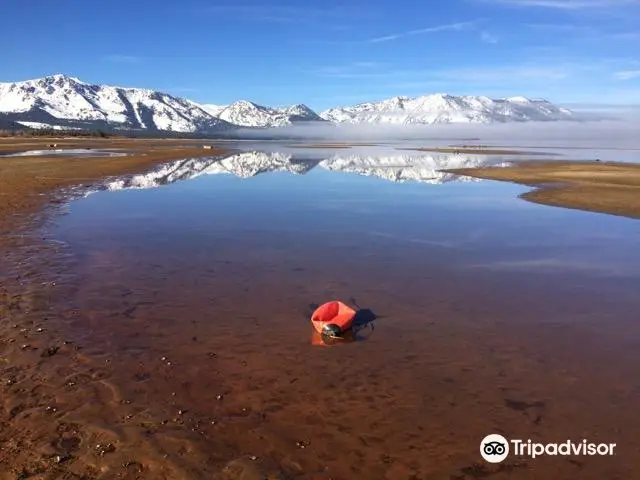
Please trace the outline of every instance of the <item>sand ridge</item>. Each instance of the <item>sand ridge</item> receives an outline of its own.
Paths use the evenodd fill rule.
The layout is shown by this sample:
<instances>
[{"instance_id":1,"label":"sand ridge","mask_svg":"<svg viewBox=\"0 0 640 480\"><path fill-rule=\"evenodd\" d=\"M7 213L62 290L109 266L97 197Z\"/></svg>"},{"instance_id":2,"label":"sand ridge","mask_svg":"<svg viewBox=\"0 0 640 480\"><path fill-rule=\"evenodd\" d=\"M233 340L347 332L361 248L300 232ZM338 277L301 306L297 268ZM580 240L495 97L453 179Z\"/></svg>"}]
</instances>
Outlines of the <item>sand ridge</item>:
<instances>
[{"instance_id":1,"label":"sand ridge","mask_svg":"<svg viewBox=\"0 0 640 480\"><path fill-rule=\"evenodd\" d=\"M520 198L540 204L622 216L633 218L640 218L640 164L613 162L559 161L540 161L528 160L514 163L508 167L489 167L443 170L447 172L477 178L511 182L534 187L534 190L524 193Z\"/></svg>"}]
</instances>

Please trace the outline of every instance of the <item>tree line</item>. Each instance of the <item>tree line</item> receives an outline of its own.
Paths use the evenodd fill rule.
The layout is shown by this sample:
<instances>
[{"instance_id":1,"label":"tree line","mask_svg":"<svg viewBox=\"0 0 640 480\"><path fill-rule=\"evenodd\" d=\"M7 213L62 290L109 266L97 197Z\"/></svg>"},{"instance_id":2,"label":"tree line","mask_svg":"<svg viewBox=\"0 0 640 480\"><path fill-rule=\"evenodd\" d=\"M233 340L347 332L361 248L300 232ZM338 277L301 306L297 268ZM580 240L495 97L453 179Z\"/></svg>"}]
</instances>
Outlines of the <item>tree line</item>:
<instances>
[{"instance_id":1,"label":"tree line","mask_svg":"<svg viewBox=\"0 0 640 480\"><path fill-rule=\"evenodd\" d=\"M0 130L0 137L78 137L101 138L108 138L112 136L101 130L95 131L71 130L39 129L21 129L19 130Z\"/></svg>"}]
</instances>

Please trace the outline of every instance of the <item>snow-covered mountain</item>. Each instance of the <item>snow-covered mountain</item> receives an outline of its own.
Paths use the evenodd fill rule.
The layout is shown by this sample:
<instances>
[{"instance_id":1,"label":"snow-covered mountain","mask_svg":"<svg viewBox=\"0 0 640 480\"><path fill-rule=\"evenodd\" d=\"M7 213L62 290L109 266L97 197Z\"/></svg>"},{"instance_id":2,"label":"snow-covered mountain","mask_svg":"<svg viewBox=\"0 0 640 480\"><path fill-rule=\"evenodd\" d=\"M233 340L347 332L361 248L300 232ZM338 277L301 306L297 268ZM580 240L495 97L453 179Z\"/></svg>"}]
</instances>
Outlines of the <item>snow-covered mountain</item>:
<instances>
[{"instance_id":1,"label":"snow-covered mountain","mask_svg":"<svg viewBox=\"0 0 640 480\"><path fill-rule=\"evenodd\" d=\"M328 109L320 114L322 118L335 123L362 124L397 124L401 125L414 124L470 123L487 123L566 120L574 118L572 112L554 105L545 100L532 100L522 97L516 97L505 99L492 99L482 96L454 96L443 94L435 94L419 97L397 97L373 103L363 103L354 106Z\"/></svg>"},{"instance_id":2,"label":"snow-covered mountain","mask_svg":"<svg viewBox=\"0 0 640 480\"><path fill-rule=\"evenodd\" d=\"M229 105L201 105L192 101L152 90L88 84L76 78L58 74L39 79L10 83L0 83L0 121L12 125L16 122L32 128L54 127L75 128L120 128L205 134L238 127L264 128L288 126L294 124L329 121L338 124L399 124L476 123L542 121L574 119L573 113L543 100L531 100L521 97L493 100L486 97L459 97L437 94L414 98L396 97L384 101L330 109L319 115L305 105L300 104L285 108L273 108L242 100Z\"/></svg>"},{"instance_id":3,"label":"snow-covered mountain","mask_svg":"<svg viewBox=\"0 0 640 480\"><path fill-rule=\"evenodd\" d=\"M86 84L78 79L64 75L55 75L39 79L12 83L0 83L0 112L5 114L6 119L15 121L36 122L47 125L81 126L100 128L127 128L181 132L209 132L231 127L228 123L214 117L194 102L151 90Z\"/></svg>"},{"instance_id":4,"label":"snow-covered mountain","mask_svg":"<svg viewBox=\"0 0 640 480\"><path fill-rule=\"evenodd\" d=\"M227 106L211 105L202 105L202 107L212 115L225 121L235 125L247 127L279 127L288 126L298 122L313 121L325 122L321 117L305 105L296 105L286 108L273 108L260 105L242 99Z\"/></svg>"},{"instance_id":5,"label":"snow-covered mountain","mask_svg":"<svg viewBox=\"0 0 640 480\"><path fill-rule=\"evenodd\" d=\"M103 190L143 189L152 188L198 177L202 175L229 174L245 179L268 172L284 172L301 175L317 167L333 171L375 177L394 182L416 181L421 183L438 184L456 181L480 181L475 179L455 175L440 171L444 169L480 167L489 163L495 166L506 166L505 162L489 162L487 158L475 155L445 154L397 154L387 153L379 155L371 154L335 154L323 160L298 159L295 155L288 153L252 151L221 158L199 158L176 161L162 166L150 172L110 181L103 186Z\"/></svg>"}]
</instances>

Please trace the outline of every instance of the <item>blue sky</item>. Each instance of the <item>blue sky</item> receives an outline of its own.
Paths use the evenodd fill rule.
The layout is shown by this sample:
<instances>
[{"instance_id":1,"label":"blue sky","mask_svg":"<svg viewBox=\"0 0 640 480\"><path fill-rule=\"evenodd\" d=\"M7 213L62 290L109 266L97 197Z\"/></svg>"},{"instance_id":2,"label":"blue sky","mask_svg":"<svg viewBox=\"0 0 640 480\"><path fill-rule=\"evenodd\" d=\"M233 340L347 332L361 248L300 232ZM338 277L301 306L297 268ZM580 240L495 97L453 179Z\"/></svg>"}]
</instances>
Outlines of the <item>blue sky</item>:
<instances>
[{"instance_id":1,"label":"blue sky","mask_svg":"<svg viewBox=\"0 0 640 480\"><path fill-rule=\"evenodd\" d=\"M0 81L18 81L62 72L89 82L157 89L205 103L225 104L241 98L269 105L305 103L316 109L382 99L397 95L419 95L437 92L495 96L521 95L572 104L640 104L640 0L350 0L248 1L244 2L119 0L92 2L11 1L2 6L3 26L0 33Z\"/></svg>"}]
</instances>

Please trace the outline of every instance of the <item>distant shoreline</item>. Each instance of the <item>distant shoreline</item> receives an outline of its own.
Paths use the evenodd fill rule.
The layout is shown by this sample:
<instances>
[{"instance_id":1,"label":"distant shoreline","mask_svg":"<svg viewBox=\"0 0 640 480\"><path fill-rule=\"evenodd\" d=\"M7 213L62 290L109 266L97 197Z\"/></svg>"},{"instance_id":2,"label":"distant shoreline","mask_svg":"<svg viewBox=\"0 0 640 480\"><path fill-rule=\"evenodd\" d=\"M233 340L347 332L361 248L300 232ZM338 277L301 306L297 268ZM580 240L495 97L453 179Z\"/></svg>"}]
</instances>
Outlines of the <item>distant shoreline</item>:
<instances>
[{"instance_id":1,"label":"distant shoreline","mask_svg":"<svg viewBox=\"0 0 640 480\"><path fill-rule=\"evenodd\" d=\"M431 148L427 147L421 148L404 148L401 150L407 150L425 152L459 154L488 155L519 155L542 156L551 156L554 154L543 152L534 152L512 149L508 149L492 146L459 146L461 147L452 146L450 147L435 147Z\"/></svg>"},{"instance_id":2,"label":"distant shoreline","mask_svg":"<svg viewBox=\"0 0 640 480\"><path fill-rule=\"evenodd\" d=\"M524 193L521 198L539 204L621 216L636 219L640 218L640 164L613 162L601 162L541 160L519 161L508 167L485 167L441 170L444 172L490 180L505 181L535 187L534 190Z\"/></svg>"},{"instance_id":3,"label":"distant shoreline","mask_svg":"<svg viewBox=\"0 0 640 480\"><path fill-rule=\"evenodd\" d=\"M60 154L50 155L0 157L0 174L2 190L0 205L0 228L11 230L9 223L20 221L20 214L35 213L50 201L50 195L62 188L91 184L105 177L139 173L153 166L170 161L193 157L217 156L231 151L230 149L220 148L207 142L200 143L196 140L151 140L116 138L98 138L48 139L28 137L0 139L0 154L23 151L51 149L50 145L55 144L57 149L67 149L90 148L100 151L114 149L128 153L124 156L86 157ZM203 144L211 144L211 149L204 149Z\"/></svg>"}]
</instances>

